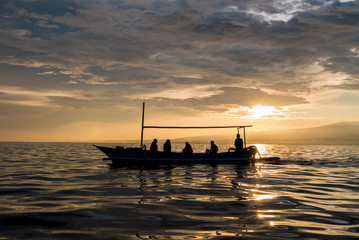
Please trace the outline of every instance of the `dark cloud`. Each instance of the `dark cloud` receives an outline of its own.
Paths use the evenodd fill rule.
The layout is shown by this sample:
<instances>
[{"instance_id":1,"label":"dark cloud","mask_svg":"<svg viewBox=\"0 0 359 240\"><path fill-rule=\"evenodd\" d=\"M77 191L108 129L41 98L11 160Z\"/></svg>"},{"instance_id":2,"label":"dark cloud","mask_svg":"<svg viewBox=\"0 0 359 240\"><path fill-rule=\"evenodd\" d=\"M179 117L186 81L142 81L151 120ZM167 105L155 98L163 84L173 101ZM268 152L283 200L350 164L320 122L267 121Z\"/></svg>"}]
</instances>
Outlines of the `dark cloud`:
<instances>
[{"instance_id":1,"label":"dark cloud","mask_svg":"<svg viewBox=\"0 0 359 240\"><path fill-rule=\"evenodd\" d=\"M269 85L263 84L262 87L271 89L276 90L282 92L293 93L299 92L303 93L304 92L308 92L308 93L312 90L307 86L311 83L303 81L294 81L294 80L290 82L288 81L282 81L278 80L277 82L272 83Z\"/></svg>"},{"instance_id":2,"label":"dark cloud","mask_svg":"<svg viewBox=\"0 0 359 240\"><path fill-rule=\"evenodd\" d=\"M347 84L331 85L324 86L330 89L340 89L352 91L358 91L359 89L359 83L356 83L352 84Z\"/></svg>"},{"instance_id":3,"label":"dark cloud","mask_svg":"<svg viewBox=\"0 0 359 240\"><path fill-rule=\"evenodd\" d=\"M328 70L334 72L341 72L346 73L352 76L359 76L359 70L358 65L359 67L359 57L346 57L342 56L344 57L334 57L327 59L327 61L322 65Z\"/></svg>"}]
</instances>

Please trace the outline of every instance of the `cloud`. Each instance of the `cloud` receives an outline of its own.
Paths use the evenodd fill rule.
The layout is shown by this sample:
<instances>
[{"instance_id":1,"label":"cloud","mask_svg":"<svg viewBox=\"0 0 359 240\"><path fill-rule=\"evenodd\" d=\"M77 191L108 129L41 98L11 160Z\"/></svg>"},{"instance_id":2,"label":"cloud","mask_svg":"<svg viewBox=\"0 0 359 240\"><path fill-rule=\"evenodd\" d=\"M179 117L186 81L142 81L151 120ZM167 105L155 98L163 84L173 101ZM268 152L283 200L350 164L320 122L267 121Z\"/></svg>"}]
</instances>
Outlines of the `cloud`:
<instances>
[{"instance_id":1,"label":"cloud","mask_svg":"<svg viewBox=\"0 0 359 240\"><path fill-rule=\"evenodd\" d=\"M358 91L359 89L359 83L354 83L352 84L344 84L334 85L326 86L327 88L332 89L341 89L351 91Z\"/></svg>"},{"instance_id":2,"label":"cloud","mask_svg":"<svg viewBox=\"0 0 359 240\"><path fill-rule=\"evenodd\" d=\"M3 103L16 105L29 106L49 106L51 97L72 97L80 99L87 98L83 95L79 94L79 92L74 91L70 92L62 91L57 91L31 90L24 88L17 87L1 86L2 91L0 93L0 102Z\"/></svg>"},{"instance_id":3,"label":"cloud","mask_svg":"<svg viewBox=\"0 0 359 240\"><path fill-rule=\"evenodd\" d=\"M266 106L288 106L298 104L302 104L307 103L305 99L293 96L277 95L273 94L269 94L258 89L249 88L228 87L224 88L220 88L220 92L215 92L211 95L198 98L190 98L182 99L179 97L175 99L163 97L158 97L148 101L152 105L159 106L160 109L164 105L176 107L183 107L188 109L192 109L198 111L202 111L225 112L234 107L263 105Z\"/></svg>"},{"instance_id":4,"label":"cloud","mask_svg":"<svg viewBox=\"0 0 359 240\"><path fill-rule=\"evenodd\" d=\"M0 56L0 63L8 65L34 69L39 77L61 79L63 89L82 88L95 92L99 98L105 92L102 88L121 93L123 98L130 102L139 99L151 99L157 104L179 105L197 110L227 111L230 105L243 106L263 105L284 106L308 103L306 96L314 91L320 91L318 86L328 85L323 79L336 73L355 80L359 78L357 41L358 37L358 3L354 1L281 1L277 0L263 1L163 1L111 1L78 0L74 1L50 1L6 2L0 16L4 20L0 34L0 49L6 49ZM38 101L44 103L44 98L59 106L73 106L85 108L95 104L93 100L71 96L55 96L44 97ZM355 83L336 83L332 87L357 89ZM102 97L101 103L109 104L110 100Z\"/></svg>"},{"instance_id":5,"label":"cloud","mask_svg":"<svg viewBox=\"0 0 359 240\"><path fill-rule=\"evenodd\" d=\"M141 98L144 99L149 99L158 98L158 96L165 99L178 99L182 100L187 99L193 99L208 98L215 95L222 93L222 91L221 90L217 90L210 86L192 85L193 86L188 86L182 89L178 87L175 89L167 89L159 92L147 94L142 95ZM137 97L133 96L132 98L138 98L138 95Z\"/></svg>"}]
</instances>

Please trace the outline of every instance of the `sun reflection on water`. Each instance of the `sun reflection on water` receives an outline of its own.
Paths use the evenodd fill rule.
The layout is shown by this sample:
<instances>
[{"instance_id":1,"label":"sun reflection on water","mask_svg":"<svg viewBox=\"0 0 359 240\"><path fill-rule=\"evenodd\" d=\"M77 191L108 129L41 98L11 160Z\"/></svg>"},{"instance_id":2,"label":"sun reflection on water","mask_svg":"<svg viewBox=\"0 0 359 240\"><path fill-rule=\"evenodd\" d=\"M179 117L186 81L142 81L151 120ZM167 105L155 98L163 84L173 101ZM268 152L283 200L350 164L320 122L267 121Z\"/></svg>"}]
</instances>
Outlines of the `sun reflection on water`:
<instances>
[{"instance_id":1,"label":"sun reflection on water","mask_svg":"<svg viewBox=\"0 0 359 240\"><path fill-rule=\"evenodd\" d=\"M268 156L274 156L275 154L273 152L273 145L261 144L254 144L257 148L261 156L267 157Z\"/></svg>"},{"instance_id":2,"label":"sun reflection on water","mask_svg":"<svg viewBox=\"0 0 359 240\"><path fill-rule=\"evenodd\" d=\"M274 199L275 197L274 195L266 194L253 194L253 197L255 201L267 200Z\"/></svg>"}]
</instances>

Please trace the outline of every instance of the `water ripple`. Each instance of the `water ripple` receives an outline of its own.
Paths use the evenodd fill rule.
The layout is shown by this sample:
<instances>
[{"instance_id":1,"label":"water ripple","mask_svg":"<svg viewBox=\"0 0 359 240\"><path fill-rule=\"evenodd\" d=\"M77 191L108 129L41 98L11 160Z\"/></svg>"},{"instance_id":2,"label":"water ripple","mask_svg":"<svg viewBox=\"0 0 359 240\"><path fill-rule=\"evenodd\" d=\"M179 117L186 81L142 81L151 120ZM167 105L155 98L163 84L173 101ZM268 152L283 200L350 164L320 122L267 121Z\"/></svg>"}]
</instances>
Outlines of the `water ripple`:
<instances>
[{"instance_id":1,"label":"water ripple","mask_svg":"<svg viewBox=\"0 0 359 240\"><path fill-rule=\"evenodd\" d=\"M128 167L119 167L110 166L101 161L102 154L94 149L91 144L79 143L0 143L0 168L2 172L0 192L0 223L1 229L0 238L5 239L213 239L217 240L242 239L359 239L359 148L355 146L333 146L257 145L263 156L279 156L283 160L269 161L247 166L223 165L204 165L164 166L156 168ZM195 149L203 149L207 146L194 144Z\"/></svg>"}]
</instances>

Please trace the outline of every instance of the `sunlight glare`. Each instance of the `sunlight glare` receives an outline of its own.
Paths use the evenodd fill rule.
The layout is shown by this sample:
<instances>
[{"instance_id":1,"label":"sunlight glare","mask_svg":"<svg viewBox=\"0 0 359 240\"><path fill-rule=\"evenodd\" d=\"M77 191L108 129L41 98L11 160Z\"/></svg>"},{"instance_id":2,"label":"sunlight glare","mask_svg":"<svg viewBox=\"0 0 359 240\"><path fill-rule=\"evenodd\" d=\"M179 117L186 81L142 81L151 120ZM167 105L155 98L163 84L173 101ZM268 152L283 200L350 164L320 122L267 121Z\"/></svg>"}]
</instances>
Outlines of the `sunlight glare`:
<instances>
[{"instance_id":1,"label":"sunlight glare","mask_svg":"<svg viewBox=\"0 0 359 240\"><path fill-rule=\"evenodd\" d=\"M245 107L241 106L238 108L231 108L225 113L230 116L245 119L277 119L286 117L289 114L285 112L288 110L284 107L279 107L277 108L273 106L269 106L255 105L257 106Z\"/></svg>"},{"instance_id":2,"label":"sunlight glare","mask_svg":"<svg viewBox=\"0 0 359 240\"><path fill-rule=\"evenodd\" d=\"M253 194L254 199L255 201L268 200L275 198L275 196L267 194L260 194L262 195Z\"/></svg>"},{"instance_id":3,"label":"sunlight glare","mask_svg":"<svg viewBox=\"0 0 359 240\"><path fill-rule=\"evenodd\" d=\"M253 106L252 108L248 108L248 112L252 117L253 118L261 118L266 117L272 115L281 115L281 113L279 110L272 106Z\"/></svg>"}]
</instances>

